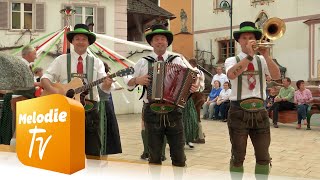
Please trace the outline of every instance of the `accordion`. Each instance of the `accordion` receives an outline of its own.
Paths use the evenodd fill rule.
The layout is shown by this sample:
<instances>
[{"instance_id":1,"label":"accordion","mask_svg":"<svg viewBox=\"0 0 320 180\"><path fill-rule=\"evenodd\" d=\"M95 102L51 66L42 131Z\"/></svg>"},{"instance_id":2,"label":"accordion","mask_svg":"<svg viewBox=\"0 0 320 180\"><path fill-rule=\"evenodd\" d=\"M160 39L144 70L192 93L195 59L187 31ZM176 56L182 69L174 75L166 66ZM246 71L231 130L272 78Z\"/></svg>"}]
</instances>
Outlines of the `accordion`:
<instances>
[{"instance_id":1,"label":"accordion","mask_svg":"<svg viewBox=\"0 0 320 180\"><path fill-rule=\"evenodd\" d=\"M152 102L155 101L164 101L165 103L169 103L184 108L191 93L190 90L192 84L196 81L197 77L197 73L189 68L186 68L178 64L167 62L155 62L153 67L148 72L152 80L150 85L147 90L147 94L148 100Z\"/></svg>"}]
</instances>

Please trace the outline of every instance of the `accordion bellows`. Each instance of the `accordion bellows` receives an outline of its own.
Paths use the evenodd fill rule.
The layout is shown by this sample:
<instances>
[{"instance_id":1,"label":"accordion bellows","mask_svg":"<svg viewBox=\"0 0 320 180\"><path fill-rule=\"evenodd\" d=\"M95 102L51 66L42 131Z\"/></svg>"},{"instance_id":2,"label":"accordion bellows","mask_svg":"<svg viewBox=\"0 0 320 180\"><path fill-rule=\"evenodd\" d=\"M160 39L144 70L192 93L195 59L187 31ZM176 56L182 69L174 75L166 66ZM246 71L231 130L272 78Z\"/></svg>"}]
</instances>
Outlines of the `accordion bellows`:
<instances>
[{"instance_id":1,"label":"accordion bellows","mask_svg":"<svg viewBox=\"0 0 320 180\"><path fill-rule=\"evenodd\" d=\"M34 79L30 69L29 68L19 57L14 56L3 53L0 53L0 90L26 90L30 89L34 87Z\"/></svg>"},{"instance_id":2,"label":"accordion bellows","mask_svg":"<svg viewBox=\"0 0 320 180\"><path fill-rule=\"evenodd\" d=\"M191 85L196 81L197 76L196 72L188 68L186 68L178 64L165 62L155 62L152 70L149 70L149 74L152 78L151 87L148 87L148 97L149 101L164 101L168 103L174 104L180 107L184 108L191 93L190 92Z\"/></svg>"}]
</instances>

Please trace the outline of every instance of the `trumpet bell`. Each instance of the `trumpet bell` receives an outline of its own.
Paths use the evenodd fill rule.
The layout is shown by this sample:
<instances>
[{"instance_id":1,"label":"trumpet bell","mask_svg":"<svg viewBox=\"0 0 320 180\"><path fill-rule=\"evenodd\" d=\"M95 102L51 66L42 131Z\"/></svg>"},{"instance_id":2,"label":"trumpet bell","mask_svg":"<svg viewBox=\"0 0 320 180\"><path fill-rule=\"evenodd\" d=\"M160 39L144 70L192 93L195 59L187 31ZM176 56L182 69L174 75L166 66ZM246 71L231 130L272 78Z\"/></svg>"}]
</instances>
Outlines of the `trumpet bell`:
<instances>
[{"instance_id":1,"label":"trumpet bell","mask_svg":"<svg viewBox=\"0 0 320 180\"><path fill-rule=\"evenodd\" d=\"M275 40L278 39L283 36L286 30L286 26L284 21L279 18L275 17L268 19L263 25L262 31L264 36L269 39L271 40Z\"/></svg>"}]
</instances>

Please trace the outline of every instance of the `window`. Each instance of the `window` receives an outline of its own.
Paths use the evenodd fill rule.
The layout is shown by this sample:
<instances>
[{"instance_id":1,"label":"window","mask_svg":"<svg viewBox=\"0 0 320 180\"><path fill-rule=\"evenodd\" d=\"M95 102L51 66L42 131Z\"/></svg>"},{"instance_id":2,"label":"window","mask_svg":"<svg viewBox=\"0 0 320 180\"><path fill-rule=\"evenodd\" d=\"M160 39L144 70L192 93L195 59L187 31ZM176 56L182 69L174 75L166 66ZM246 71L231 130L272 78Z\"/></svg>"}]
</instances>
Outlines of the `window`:
<instances>
[{"instance_id":1,"label":"window","mask_svg":"<svg viewBox=\"0 0 320 180\"><path fill-rule=\"evenodd\" d=\"M74 16L75 20L75 24L79 24L80 23L90 25L88 24L94 23L94 8L92 7L82 7L76 6L75 8L76 12Z\"/></svg>"},{"instance_id":2,"label":"window","mask_svg":"<svg viewBox=\"0 0 320 180\"><path fill-rule=\"evenodd\" d=\"M233 56L235 56L235 42L236 41L232 40L232 46L230 49L230 40L220 40L222 41L218 41L219 54L219 58L217 62L218 64L220 63L224 63L227 58ZM231 56L230 54L231 51Z\"/></svg>"},{"instance_id":3,"label":"window","mask_svg":"<svg viewBox=\"0 0 320 180\"><path fill-rule=\"evenodd\" d=\"M95 6L95 4L92 4L84 6L77 5L63 4L62 8L64 9L68 7L75 10L76 11L72 18L71 17L70 22L69 22L66 17L62 14L62 27L66 27L64 26L69 25L73 26L80 23L88 25L92 23L95 25L92 27L92 31L96 33L103 34L107 33L106 32L106 8L104 7Z\"/></svg>"},{"instance_id":4,"label":"window","mask_svg":"<svg viewBox=\"0 0 320 180\"><path fill-rule=\"evenodd\" d=\"M45 29L45 19L46 15L45 12L46 4L42 2L36 3L28 3L14 2L2 1L0 0L0 29L18 31L24 30L39 31L44 31Z\"/></svg>"},{"instance_id":5,"label":"window","mask_svg":"<svg viewBox=\"0 0 320 180\"><path fill-rule=\"evenodd\" d=\"M31 30L33 26L32 15L33 17L33 7L31 3L12 3L12 19L11 28L14 29L27 29Z\"/></svg>"}]
</instances>

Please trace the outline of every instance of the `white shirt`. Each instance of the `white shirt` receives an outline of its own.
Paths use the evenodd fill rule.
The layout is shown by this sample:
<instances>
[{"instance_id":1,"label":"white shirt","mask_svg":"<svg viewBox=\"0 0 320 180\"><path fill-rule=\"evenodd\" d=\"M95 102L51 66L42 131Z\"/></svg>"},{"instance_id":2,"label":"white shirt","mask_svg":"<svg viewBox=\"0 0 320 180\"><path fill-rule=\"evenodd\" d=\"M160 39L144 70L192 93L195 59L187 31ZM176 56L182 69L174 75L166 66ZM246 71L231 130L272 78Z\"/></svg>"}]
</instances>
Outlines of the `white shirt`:
<instances>
[{"instance_id":1,"label":"white shirt","mask_svg":"<svg viewBox=\"0 0 320 180\"><path fill-rule=\"evenodd\" d=\"M135 64L134 68L134 72L135 71L133 75L123 79L127 85L129 81L133 78L141 76L148 74L148 62L146 59L142 58ZM180 65L186 68L188 67L186 66L181 58L179 56L174 59L173 59L172 63L175 63ZM148 103L147 94L147 92L145 92L143 97L143 101L146 103ZM162 56L165 61L168 58L169 54L167 51L162 55ZM148 56L150 56L157 60L158 55L153 52ZM128 89L131 90L135 88L135 86L128 86Z\"/></svg>"},{"instance_id":2,"label":"white shirt","mask_svg":"<svg viewBox=\"0 0 320 180\"><path fill-rule=\"evenodd\" d=\"M45 72L41 79L47 78L48 79L52 82L58 82L62 84L67 84L68 82L67 65L67 54L63 54L58 57L51 63L49 67ZM103 62L99 59L94 57L93 76L93 81L100 79L106 76L107 76ZM77 72L77 67L78 59L80 55L75 52L76 51L71 51L71 74ZM92 88L93 94L93 100L95 101L99 101L99 95L97 87L96 86ZM85 53L81 55L83 60L83 68L85 74L86 72L86 58L88 54L86 53ZM107 91L103 90L105 92L110 94L110 90ZM102 84L99 84L99 85L101 89ZM87 99L91 96L87 95Z\"/></svg>"},{"instance_id":3,"label":"white shirt","mask_svg":"<svg viewBox=\"0 0 320 180\"><path fill-rule=\"evenodd\" d=\"M242 75L242 90L241 99L249 98L252 97L256 97L261 98L260 91L260 83L262 83L263 91L263 99L266 99L266 82L265 75L270 75L270 73L264 57L259 55L260 61L261 59L262 73L262 82L260 82L259 74L255 75L256 83L255 87L253 90L249 90L249 86L248 82L247 77L246 75ZM231 95L229 99L233 101L237 100L238 82L238 76L236 79L230 80L232 89L232 91ZM235 57L230 57L226 59L225 64L226 72L228 72L230 68L232 68L237 62ZM252 62L256 71L258 70L258 66L256 58L256 56L254 56L254 58ZM246 54L242 52L238 54L238 57L242 60L246 58L247 54Z\"/></svg>"},{"instance_id":4,"label":"white shirt","mask_svg":"<svg viewBox=\"0 0 320 180\"><path fill-rule=\"evenodd\" d=\"M221 100L228 100L232 92L232 90L230 89L224 90L226 89L222 89L220 92L219 96Z\"/></svg>"},{"instance_id":5,"label":"white shirt","mask_svg":"<svg viewBox=\"0 0 320 180\"><path fill-rule=\"evenodd\" d=\"M220 75L216 74L214 75L212 80L211 84L214 85L214 81L218 80L221 84L221 86L222 88L224 83L229 81L226 74L222 73Z\"/></svg>"}]
</instances>

